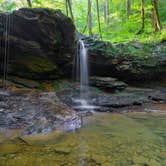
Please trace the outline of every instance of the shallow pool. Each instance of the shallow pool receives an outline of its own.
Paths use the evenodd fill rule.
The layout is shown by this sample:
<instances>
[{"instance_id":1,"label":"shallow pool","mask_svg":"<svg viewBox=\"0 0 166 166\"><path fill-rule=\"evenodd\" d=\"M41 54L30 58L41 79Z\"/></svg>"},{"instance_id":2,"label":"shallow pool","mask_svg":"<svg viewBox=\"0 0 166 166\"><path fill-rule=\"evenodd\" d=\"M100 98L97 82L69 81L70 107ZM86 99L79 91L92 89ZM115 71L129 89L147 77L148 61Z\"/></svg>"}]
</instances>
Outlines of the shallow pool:
<instances>
[{"instance_id":1,"label":"shallow pool","mask_svg":"<svg viewBox=\"0 0 166 166\"><path fill-rule=\"evenodd\" d=\"M65 133L57 132L53 132L46 135L38 135L22 137L15 137L20 132L13 134L7 134L5 135L1 133L0 138L0 166L72 166L146 166L166 166L166 114L148 113L137 113L123 114L97 113L93 116L83 119L83 128L76 131Z\"/></svg>"}]
</instances>

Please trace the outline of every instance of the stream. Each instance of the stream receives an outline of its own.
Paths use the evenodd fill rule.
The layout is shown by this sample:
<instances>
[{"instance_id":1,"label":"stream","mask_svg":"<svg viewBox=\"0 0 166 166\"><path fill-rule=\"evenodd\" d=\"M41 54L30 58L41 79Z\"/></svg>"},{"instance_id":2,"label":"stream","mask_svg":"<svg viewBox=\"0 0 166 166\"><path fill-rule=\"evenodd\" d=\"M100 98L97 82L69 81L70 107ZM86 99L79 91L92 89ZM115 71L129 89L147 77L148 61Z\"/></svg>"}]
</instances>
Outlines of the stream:
<instances>
[{"instance_id":1,"label":"stream","mask_svg":"<svg viewBox=\"0 0 166 166\"><path fill-rule=\"evenodd\" d=\"M83 120L83 127L75 131L64 133L60 131L57 131L46 134L38 134L29 136L19 137L20 130L11 130L3 133L1 130L0 139L0 166L11 166L15 165L20 166L28 165L53 166L166 166L166 121L165 106L162 107L160 107L161 111L160 113L144 113L136 112L124 114L96 113L92 116L86 117Z\"/></svg>"}]
</instances>

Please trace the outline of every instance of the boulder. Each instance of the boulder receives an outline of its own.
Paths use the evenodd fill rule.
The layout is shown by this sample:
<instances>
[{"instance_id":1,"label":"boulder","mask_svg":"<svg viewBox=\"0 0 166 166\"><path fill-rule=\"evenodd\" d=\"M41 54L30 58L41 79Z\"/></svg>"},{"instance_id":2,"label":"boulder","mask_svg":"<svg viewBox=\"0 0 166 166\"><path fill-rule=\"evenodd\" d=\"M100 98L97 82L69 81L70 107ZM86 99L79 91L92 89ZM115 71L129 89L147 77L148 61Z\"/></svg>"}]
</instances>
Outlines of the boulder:
<instances>
[{"instance_id":1,"label":"boulder","mask_svg":"<svg viewBox=\"0 0 166 166\"><path fill-rule=\"evenodd\" d=\"M90 85L93 86L98 87L100 89L105 90L111 92L111 91L122 90L126 88L127 86L127 84L121 81L120 81L115 78L107 77L91 77L90 80Z\"/></svg>"},{"instance_id":2,"label":"boulder","mask_svg":"<svg viewBox=\"0 0 166 166\"><path fill-rule=\"evenodd\" d=\"M1 13L0 16L0 41L2 42L1 49L2 54L0 58L0 63L3 64L5 53L5 24L7 19L9 19L8 23L9 29L8 38L9 48L8 53L9 65L8 69L9 75L14 75L25 78L32 79L53 79L58 78L71 73L71 65L75 48L75 27L70 18L62 14L61 10L56 10L40 8L32 8L34 9L27 8L23 8L9 14ZM4 70L1 68L1 72Z\"/></svg>"}]
</instances>

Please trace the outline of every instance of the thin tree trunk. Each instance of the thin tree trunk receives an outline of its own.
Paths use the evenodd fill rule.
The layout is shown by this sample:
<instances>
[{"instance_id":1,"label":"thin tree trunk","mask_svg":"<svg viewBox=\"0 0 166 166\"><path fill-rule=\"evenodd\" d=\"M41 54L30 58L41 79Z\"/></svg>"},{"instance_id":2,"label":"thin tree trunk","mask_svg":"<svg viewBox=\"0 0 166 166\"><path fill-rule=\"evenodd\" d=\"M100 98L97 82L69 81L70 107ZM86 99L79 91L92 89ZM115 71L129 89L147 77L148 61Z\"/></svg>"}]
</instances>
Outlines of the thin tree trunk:
<instances>
[{"instance_id":1,"label":"thin tree trunk","mask_svg":"<svg viewBox=\"0 0 166 166\"><path fill-rule=\"evenodd\" d=\"M129 19L131 10L130 0L126 0L126 15L127 21Z\"/></svg>"},{"instance_id":2,"label":"thin tree trunk","mask_svg":"<svg viewBox=\"0 0 166 166\"><path fill-rule=\"evenodd\" d=\"M31 0L27 0L27 3L30 8L32 8L32 4Z\"/></svg>"},{"instance_id":3,"label":"thin tree trunk","mask_svg":"<svg viewBox=\"0 0 166 166\"><path fill-rule=\"evenodd\" d=\"M65 2L66 14L68 17L68 4L67 0L65 0Z\"/></svg>"},{"instance_id":4,"label":"thin tree trunk","mask_svg":"<svg viewBox=\"0 0 166 166\"><path fill-rule=\"evenodd\" d=\"M110 24L109 23L109 0L105 0L104 9L104 17L106 25Z\"/></svg>"},{"instance_id":5,"label":"thin tree trunk","mask_svg":"<svg viewBox=\"0 0 166 166\"><path fill-rule=\"evenodd\" d=\"M143 33L145 26L145 0L141 0L141 28L138 32L137 35Z\"/></svg>"},{"instance_id":6,"label":"thin tree trunk","mask_svg":"<svg viewBox=\"0 0 166 166\"><path fill-rule=\"evenodd\" d=\"M145 0L141 0L141 16L142 20L141 31L144 31L145 25Z\"/></svg>"},{"instance_id":7,"label":"thin tree trunk","mask_svg":"<svg viewBox=\"0 0 166 166\"><path fill-rule=\"evenodd\" d=\"M86 33L85 32L87 28L87 24L86 24L83 29L82 32L82 33Z\"/></svg>"},{"instance_id":8,"label":"thin tree trunk","mask_svg":"<svg viewBox=\"0 0 166 166\"><path fill-rule=\"evenodd\" d=\"M162 28L159 16L158 7L158 0L151 0L152 6L153 6L152 11L152 25L153 27L156 32L161 30Z\"/></svg>"},{"instance_id":9,"label":"thin tree trunk","mask_svg":"<svg viewBox=\"0 0 166 166\"><path fill-rule=\"evenodd\" d=\"M72 4L71 0L67 0L68 5L70 14L73 21L74 23L74 17L72 9Z\"/></svg>"},{"instance_id":10,"label":"thin tree trunk","mask_svg":"<svg viewBox=\"0 0 166 166\"><path fill-rule=\"evenodd\" d=\"M88 0L88 17L87 15L88 19L87 18L88 22L88 26L89 36L92 37L93 36L92 29L92 19L91 6L92 5L91 0Z\"/></svg>"},{"instance_id":11,"label":"thin tree trunk","mask_svg":"<svg viewBox=\"0 0 166 166\"><path fill-rule=\"evenodd\" d=\"M98 25L100 37L100 39L102 39L102 35L101 26L100 19L99 6L99 2L100 1L96 0L97 14L98 21Z\"/></svg>"}]
</instances>

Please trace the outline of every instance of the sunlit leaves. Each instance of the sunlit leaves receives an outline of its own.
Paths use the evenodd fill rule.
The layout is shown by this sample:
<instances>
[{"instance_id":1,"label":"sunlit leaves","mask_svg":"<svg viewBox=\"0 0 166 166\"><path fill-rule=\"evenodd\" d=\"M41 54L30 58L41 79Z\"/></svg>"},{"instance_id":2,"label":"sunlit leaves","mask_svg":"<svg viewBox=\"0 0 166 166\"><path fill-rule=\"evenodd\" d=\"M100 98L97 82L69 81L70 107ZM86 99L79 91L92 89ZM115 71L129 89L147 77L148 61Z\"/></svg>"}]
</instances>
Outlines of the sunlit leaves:
<instances>
[{"instance_id":1,"label":"sunlit leaves","mask_svg":"<svg viewBox=\"0 0 166 166\"><path fill-rule=\"evenodd\" d=\"M99 8L102 33L103 39L108 41L115 42L123 42L127 40L138 40L149 41L153 39L156 40L166 37L166 30L165 29L161 33L153 34L152 24L151 17L151 8L152 10L151 0L145 0L145 29L143 34L137 35L137 33L141 27L141 0L131 0L131 14L128 20L126 20L126 0L109 0L109 23L110 24L106 25L104 17L104 6L105 0L99 0ZM72 0L72 7L75 20L75 24L78 30L78 31L82 32L85 28L87 24L87 0ZM63 13L66 14L65 0L31 0L33 7L38 7L58 9L62 10ZM27 0L0 0L0 11L11 11L23 7L28 7ZM96 0L92 0L92 25L94 37L99 37L99 33L98 26L96 8ZM160 19L164 28L166 25L166 12L165 8L166 4L166 0L158 0L159 6L158 4ZM86 29L84 34L88 34L88 29Z\"/></svg>"}]
</instances>

